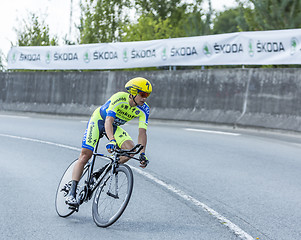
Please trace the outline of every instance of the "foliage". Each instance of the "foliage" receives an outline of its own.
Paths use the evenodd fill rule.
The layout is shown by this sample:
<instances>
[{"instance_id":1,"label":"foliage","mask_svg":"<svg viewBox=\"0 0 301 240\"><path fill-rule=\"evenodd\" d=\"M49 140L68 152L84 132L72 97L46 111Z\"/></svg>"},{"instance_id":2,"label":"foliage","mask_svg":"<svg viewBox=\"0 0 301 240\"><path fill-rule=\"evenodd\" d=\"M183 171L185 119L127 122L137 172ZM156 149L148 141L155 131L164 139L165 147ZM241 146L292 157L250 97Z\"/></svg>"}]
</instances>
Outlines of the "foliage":
<instances>
[{"instance_id":1,"label":"foliage","mask_svg":"<svg viewBox=\"0 0 301 240\"><path fill-rule=\"evenodd\" d=\"M239 16L239 12L240 12L239 8L234 8L236 9L228 9L222 12L219 12L216 16L213 22L213 33L216 34L228 33L237 32L239 29L239 22L238 20Z\"/></svg>"},{"instance_id":2,"label":"foliage","mask_svg":"<svg viewBox=\"0 0 301 240\"><path fill-rule=\"evenodd\" d=\"M66 34L63 39L64 46L65 45L74 45L77 44L73 41L69 40L67 34Z\"/></svg>"},{"instance_id":3,"label":"foliage","mask_svg":"<svg viewBox=\"0 0 301 240\"><path fill-rule=\"evenodd\" d=\"M214 13L211 8L211 0L206 1L200 0L188 1L172 0L82 0L80 24L78 27L80 35L77 43L97 43L135 41L139 41L183 37L228 33L240 31L251 31L284 29L301 28L301 1L295 0L235 0L240 5L235 8L229 8L220 12ZM58 38L55 36L51 38L49 34L49 28L45 21L36 15L31 13L28 21L24 21L19 25L21 29L15 29L18 35L17 46L37 46L58 45ZM67 39L67 34L63 39L64 44L69 45L77 44L69 39ZM5 59L0 50L0 71L3 71L3 62ZM209 10L205 13L202 3L209 3ZM134 19L132 16L134 12Z\"/></svg>"},{"instance_id":4,"label":"foliage","mask_svg":"<svg viewBox=\"0 0 301 240\"><path fill-rule=\"evenodd\" d=\"M5 70L4 63L5 57L2 51L0 49L0 72L4 71Z\"/></svg>"},{"instance_id":5,"label":"foliage","mask_svg":"<svg viewBox=\"0 0 301 240\"><path fill-rule=\"evenodd\" d=\"M239 31L283 29L301 27L301 1L293 0L237 0L241 7L227 9L216 14L213 20L213 15L211 7L211 1L209 0L209 10L205 14L202 4L206 1L200 0L189 1L172 0L83 0L81 6L82 11L79 28L80 32L78 43L91 43L125 41L136 41L167 38L198 36L202 35L227 33ZM34 46L57 45L59 41L57 37L50 38L48 25L35 14L31 13L28 21L24 21L21 25L21 29L16 30L18 37L17 45L22 46ZM64 44L72 45L76 43L67 38L67 34L63 40ZM129 17L135 12L135 20Z\"/></svg>"},{"instance_id":6,"label":"foliage","mask_svg":"<svg viewBox=\"0 0 301 240\"><path fill-rule=\"evenodd\" d=\"M141 14L142 15L147 15L151 14L154 18L155 20L159 20L160 19L165 20L169 17L173 23L178 21L187 8L188 4L180 0L150 0L152 1L146 0L136 0L135 5L137 12Z\"/></svg>"},{"instance_id":7,"label":"foliage","mask_svg":"<svg viewBox=\"0 0 301 240\"><path fill-rule=\"evenodd\" d=\"M158 39L194 36L206 34L209 34L210 23L207 16L205 20L201 19L205 16L201 12L201 8L200 6L202 1L198 0L193 4L188 4L182 1L176 0L169 1L167 0L154 0L150 1L138 0L135 3L137 13L141 15L138 16L137 22L130 24L124 28L124 35L121 41L136 41Z\"/></svg>"},{"instance_id":8,"label":"foliage","mask_svg":"<svg viewBox=\"0 0 301 240\"><path fill-rule=\"evenodd\" d=\"M193 7L193 11L188 13L183 20L183 23L185 31L185 36L190 37L188 36L193 36L208 35L212 33L211 26L212 20L212 16L211 1L209 1L209 10L207 14L202 14L202 12L199 6L198 5L194 5Z\"/></svg>"},{"instance_id":9,"label":"foliage","mask_svg":"<svg viewBox=\"0 0 301 240\"><path fill-rule=\"evenodd\" d=\"M164 20L159 18L157 20L150 14L146 15L143 15L139 18L138 23L125 26L124 30L125 34L123 38L123 41L141 41L155 39L159 39L177 37L182 36L183 34L179 28L177 29L172 28L171 22L168 18Z\"/></svg>"},{"instance_id":10,"label":"foliage","mask_svg":"<svg viewBox=\"0 0 301 240\"><path fill-rule=\"evenodd\" d=\"M109 0L86 0L81 4L82 14L79 27L80 35L80 43L89 43L110 42L121 41L122 31L125 25L129 24L129 20L128 13L131 6L131 0L117 0L113 1Z\"/></svg>"},{"instance_id":11,"label":"foliage","mask_svg":"<svg viewBox=\"0 0 301 240\"><path fill-rule=\"evenodd\" d=\"M17 41L17 45L20 46L40 46L57 45L58 43L57 37L50 38L49 31L49 26L42 20L41 22L37 15L31 12L28 23L24 19L24 24L23 29L15 29L16 32L18 37Z\"/></svg>"},{"instance_id":12,"label":"foliage","mask_svg":"<svg viewBox=\"0 0 301 240\"><path fill-rule=\"evenodd\" d=\"M241 6L243 7L245 19L250 29L255 31L258 30L271 30L284 29L301 28L301 1L295 0L249 0L247 1L240 1Z\"/></svg>"}]
</instances>

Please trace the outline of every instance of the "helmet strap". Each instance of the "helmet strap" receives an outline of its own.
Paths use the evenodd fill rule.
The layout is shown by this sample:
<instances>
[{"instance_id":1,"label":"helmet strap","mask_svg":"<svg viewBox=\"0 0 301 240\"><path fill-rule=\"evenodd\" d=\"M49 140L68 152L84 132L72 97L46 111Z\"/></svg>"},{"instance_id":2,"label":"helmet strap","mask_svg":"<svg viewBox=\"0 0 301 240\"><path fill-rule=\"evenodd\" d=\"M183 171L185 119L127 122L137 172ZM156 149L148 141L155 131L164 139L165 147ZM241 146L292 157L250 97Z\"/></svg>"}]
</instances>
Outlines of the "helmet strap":
<instances>
[{"instance_id":1,"label":"helmet strap","mask_svg":"<svg viewBox=\"0 0 301 240\"><path fill-rule=\"evenodd\" d=\"M135 102L135 97L137 97L131 94L130 95L130 96L135 104L136 107L138 105L136 101Z\"/></svg>"},{"instance_id":2,"label":"helmet strap","mask_svg":"<svg viewBox=\"0 0 301 240\"><path fill-rule=\"evenodd\" d=\"M136 101L135 100L136 96L133 96L133 100L137 107L137 105L138 105Z\"/></svg>"}]
</instances>

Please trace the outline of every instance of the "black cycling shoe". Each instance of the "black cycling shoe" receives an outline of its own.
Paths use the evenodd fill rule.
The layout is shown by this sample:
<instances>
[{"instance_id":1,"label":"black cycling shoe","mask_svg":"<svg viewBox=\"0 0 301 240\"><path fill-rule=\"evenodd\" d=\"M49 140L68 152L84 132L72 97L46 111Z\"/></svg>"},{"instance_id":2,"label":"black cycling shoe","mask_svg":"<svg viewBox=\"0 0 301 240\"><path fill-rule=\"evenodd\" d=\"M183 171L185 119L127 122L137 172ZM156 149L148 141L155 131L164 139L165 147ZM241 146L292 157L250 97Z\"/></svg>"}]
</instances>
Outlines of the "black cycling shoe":
<instances>
[{"instance_id":1,"label":"black cycling shoe","mask_svg":"<svg viewBox=\"0 0 301 240\"><path fill-rule=\"evenodd\" d=\"M72 207L78 207L79 205L75 197L71 195L68 195L66 198L65 203Z\"/></svg>"}]
</instances>

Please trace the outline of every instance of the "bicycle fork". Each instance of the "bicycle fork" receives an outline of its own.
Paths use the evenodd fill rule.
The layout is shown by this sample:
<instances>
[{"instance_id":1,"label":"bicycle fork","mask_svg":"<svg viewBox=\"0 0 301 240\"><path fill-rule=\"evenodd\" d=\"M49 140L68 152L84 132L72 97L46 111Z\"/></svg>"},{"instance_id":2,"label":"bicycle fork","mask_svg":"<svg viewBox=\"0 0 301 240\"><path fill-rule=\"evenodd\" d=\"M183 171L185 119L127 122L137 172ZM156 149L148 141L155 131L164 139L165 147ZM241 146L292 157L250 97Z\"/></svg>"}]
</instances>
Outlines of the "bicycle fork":
<instances>
[{"instance_id":1,"label":"bicycle fork","mask_svg":"<svg viewBox=\"0 0 301 240\"><path fill-rule=\"evenodd\" d=\"M110 179L109 186L108 190L107 195L116 199L119 199L118 192L118 174L117 172L113 173L112 171L112 177ZM114 178L115 180L115 194L111 192L111 187L113 179Z\"/></svg>"},{"instance_id":2,"label":"bicycle fork","mask_svg":"<svg viewBox=\"0 0 301 240\"><path fill-rule=\"evenodd\" d=\"M95 199L95 203L97 204L99 194L100 194L103 188L107 183L109 184L107 194L107 195L116 199L119 199L118 192L118 173L115 171L116 167L117 166L113 165L111 170L110 175L107 179L105 179L101 186L98 187L99 191L96 192L97 195ZM113 177L115 180L115 193L112 193L111 187L112 189L112 185ZM109 183L108 182L109 180Z\"/></svg>"}]
</instances>

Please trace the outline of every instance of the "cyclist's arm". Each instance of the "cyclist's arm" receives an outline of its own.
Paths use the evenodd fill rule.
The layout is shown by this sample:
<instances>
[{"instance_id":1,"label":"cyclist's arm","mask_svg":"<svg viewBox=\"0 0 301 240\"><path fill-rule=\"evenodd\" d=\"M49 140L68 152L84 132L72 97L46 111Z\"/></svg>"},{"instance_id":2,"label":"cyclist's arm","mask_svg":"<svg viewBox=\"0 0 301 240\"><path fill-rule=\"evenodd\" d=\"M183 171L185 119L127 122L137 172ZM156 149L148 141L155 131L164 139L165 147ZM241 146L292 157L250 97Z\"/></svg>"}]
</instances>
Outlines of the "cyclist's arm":
<instances>
[{"instance_id":1,"label":"cyclist's arm","mask_svg":"<svg viewBox=\"0 0 301 240\"><path fill-rule=\"evenodd\" d=\"M138 108L141 110L139 116L139 128L138 143L142 145L144 147L141 152L141 153L145 153L147 141L147 136L146 132L148 124L149 111L149 107L146 103L141 107Z\"/></svg>"},{"instance_id":2,"label":"cyclist's arm","mask_svg":"<svg viewBox=\"0 0 301 240\"><path fill-rule=\"evenodd\" d=\"M144 152L145 152L147 142L147 138L146 129L144 128L139 128L138 143L142 145L143 146L144 146L142 150L141 149L141 153Z\"/></svg>"},{"instance_id":3,"label":"cyclist's arm","mask_svg":"<svg viewBox=\"0 0 301 240\"><path fill-rule=\"evenodd\" d=\"M114 139L114 135L113 128L114 117L108 116L107 116L105 120L105 131L107 135L107 136L109 139L110 140Z\"/></svg>"}]
</instances>

